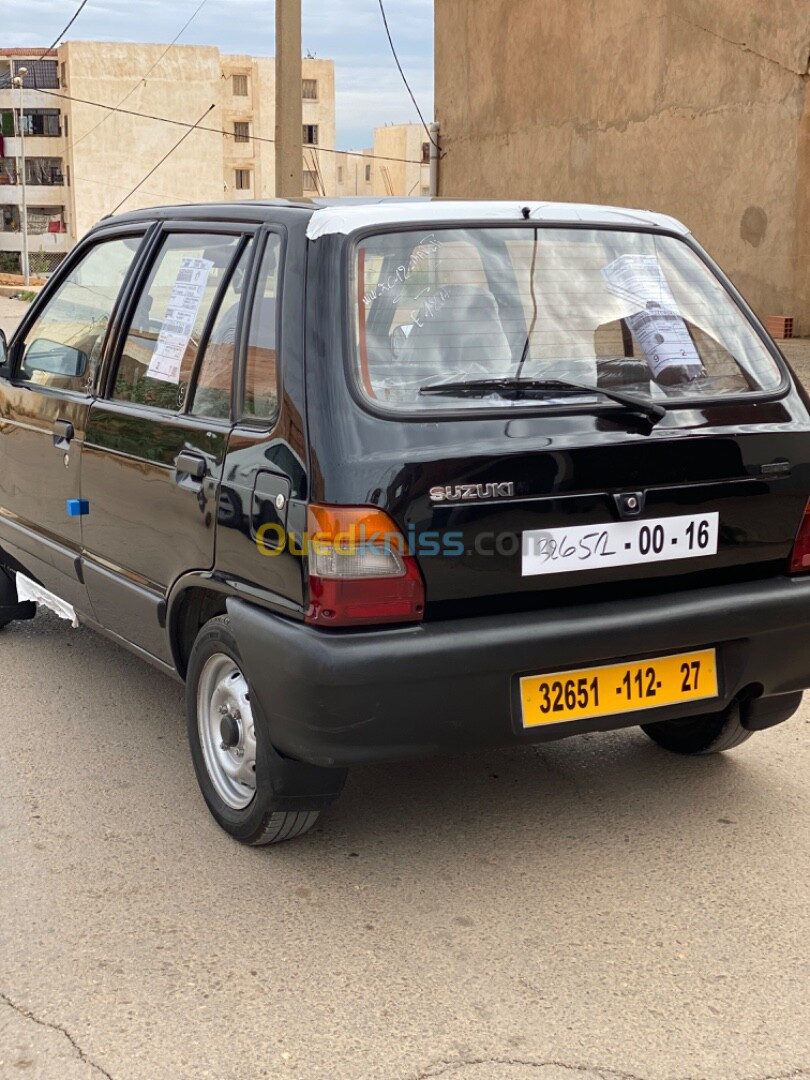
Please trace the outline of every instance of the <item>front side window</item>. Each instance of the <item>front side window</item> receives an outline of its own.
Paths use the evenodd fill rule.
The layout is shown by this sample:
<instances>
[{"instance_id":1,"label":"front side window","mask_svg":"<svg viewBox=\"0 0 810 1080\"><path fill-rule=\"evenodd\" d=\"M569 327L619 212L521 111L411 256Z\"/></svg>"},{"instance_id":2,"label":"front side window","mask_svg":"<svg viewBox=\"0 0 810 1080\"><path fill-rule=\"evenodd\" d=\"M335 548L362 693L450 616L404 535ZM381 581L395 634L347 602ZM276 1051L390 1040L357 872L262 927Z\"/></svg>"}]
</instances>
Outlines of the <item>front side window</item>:
<instances>
[{"instance_id":1,"label":"front side window","mask_svg":"<svg viewBox=\"0 0 810 1080\"><path fill-rule=\"evenodd\" d=\"M114 399L176 411L182 410L193 377L204 328L216 298L230 275L232 264L241 243L241 237L217 234L175 233L166 237L137 303L122 351L113 393Z\"/></svg>"},{"instance_id":2,"label":"front side window","mask_svg":"<svg viewBox=\"0 0 810 1080\"><path fill-rule=\"evenodd\" d=\"M121 288L142 240L140 235L101 242L94 246L70 272L27 333L18 377L33 384L71 390L86 391L92 386L101 356L108 323Z\"/></svg>"},{"instance_id":3,"label":"front side window","mask_svg":"<svg viewBox=\"0 0 810 1080\"><path fill-rule=\"evenodd\" d=\"M527 228L441 228L374 235L357 244L352 263L353 321L356 329L354 361L358 382L369 399L395 409L519 407L588 402L588 397L568 398L536 386L530 394L479 391L468 384L485 380L517 379L619 389L650 399L713 397L775 390L782 383L779 367L721 282L686 243L674 237L597 229Z\"/></svg>"}]
</instances>

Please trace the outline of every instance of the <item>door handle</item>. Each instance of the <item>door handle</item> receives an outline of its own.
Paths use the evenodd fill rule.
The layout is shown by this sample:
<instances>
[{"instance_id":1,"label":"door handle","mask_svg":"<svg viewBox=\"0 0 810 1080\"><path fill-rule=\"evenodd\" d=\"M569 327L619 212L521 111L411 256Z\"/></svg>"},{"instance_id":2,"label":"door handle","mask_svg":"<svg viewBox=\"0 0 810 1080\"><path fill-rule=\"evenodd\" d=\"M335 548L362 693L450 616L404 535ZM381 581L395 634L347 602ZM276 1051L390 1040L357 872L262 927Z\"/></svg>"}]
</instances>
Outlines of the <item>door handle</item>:
<instances>
[{"instance_id":1,"label":"door handle","mask_svg":"<svg viewBox=\"0 0 810 1080\"><path fill-rule=\"evenodd\" d=\"M180 453L176 459L175 464L178 477L182 474L196 480L200 480L205 476L207 467L205 458L197 454L184 451Z\"/></svg>"},{"instance_id":2,"label":"door handle","mask_svg":"<svg viewBox=\"0 0 810 1080\"><path fill-rule=\"evenodd\" d=\"M71 422L62 420L56 420L53 425L53 440L54 446L64 450L74 437L75 433L73 424Z\"/></svg>"}]
</instances>

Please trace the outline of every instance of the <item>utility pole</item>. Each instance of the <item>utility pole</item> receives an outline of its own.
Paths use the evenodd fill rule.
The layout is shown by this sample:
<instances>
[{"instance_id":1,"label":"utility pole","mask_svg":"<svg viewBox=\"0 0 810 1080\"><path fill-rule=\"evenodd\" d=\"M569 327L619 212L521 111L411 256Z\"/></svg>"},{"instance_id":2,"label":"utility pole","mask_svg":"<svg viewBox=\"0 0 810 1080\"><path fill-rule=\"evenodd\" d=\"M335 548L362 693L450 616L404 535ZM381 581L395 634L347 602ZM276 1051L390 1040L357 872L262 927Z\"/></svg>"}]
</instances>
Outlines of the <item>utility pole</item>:
<instances>
[{"instance_id":1,"label":"utility pole","mask_svg":"<svg viewBox=\"0 0 810 1080\"><path fill-rule=\"evenodd\" d=\"M21 66L13 80L13 84L19 88L20 94L18 117L18 136L20 141L19 172L21 187L21 220L22 242L23 282L25 287L29 287L30 281L28 238L27 202L25 164L24 78L27 74L27 69Z\"/></svg>"},{"instance_id":2,"label":"utility pole","mask_svg":"<svg viewBox=\"0 0 810 1080\"><path fill-rule=\"evenodd\" d=\"M275 114L276 197L301 198L303 190L303 172L302 155L303 133L302 88L302 61L301 0L276 0Z\"/></svg>"}]
</instances>

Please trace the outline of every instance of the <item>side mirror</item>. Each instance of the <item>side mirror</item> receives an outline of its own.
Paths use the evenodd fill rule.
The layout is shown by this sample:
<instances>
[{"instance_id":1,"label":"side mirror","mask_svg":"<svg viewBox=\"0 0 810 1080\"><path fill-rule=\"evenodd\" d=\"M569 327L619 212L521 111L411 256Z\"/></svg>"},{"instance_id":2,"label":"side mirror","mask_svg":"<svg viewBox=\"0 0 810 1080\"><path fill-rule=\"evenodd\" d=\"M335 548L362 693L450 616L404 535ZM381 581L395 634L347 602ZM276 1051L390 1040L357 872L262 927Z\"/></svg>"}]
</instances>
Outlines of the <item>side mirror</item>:
<instances>
[{"instance_id":1,"label":"side mirror","mask_svg":"<svg viewBox=\"0 0 810 1080\"><path fill-rule=\"evenodd\" d=\"M0 376L2 376L7 368L9 360L9 353L7 339L4 331L0 327Z\"/></svg>"},{"instance_id":2,"label":"side mirror","mask_svg":"<svg viewBox=\"0 0 810 1080\"><path fill-rule=\"evenodd\" d=\"M85 373L88 363L88 356L79 350L67 345L46 339L37 339L28 346L24 359L24 368L26 372L42 371L51 374L74 378L80 377Z\"/></svg>"}]
</instances>

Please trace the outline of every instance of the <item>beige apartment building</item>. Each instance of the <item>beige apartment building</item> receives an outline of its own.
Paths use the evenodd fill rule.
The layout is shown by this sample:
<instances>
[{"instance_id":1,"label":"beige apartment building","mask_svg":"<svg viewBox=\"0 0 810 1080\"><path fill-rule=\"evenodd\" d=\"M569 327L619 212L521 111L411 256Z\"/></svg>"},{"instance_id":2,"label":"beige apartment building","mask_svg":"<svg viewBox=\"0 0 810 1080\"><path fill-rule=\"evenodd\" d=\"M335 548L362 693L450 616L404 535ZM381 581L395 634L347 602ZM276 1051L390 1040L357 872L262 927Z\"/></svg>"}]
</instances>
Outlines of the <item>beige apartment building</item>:
<instances>
[{"instance_id":1,"label":"beige apartment building","mask_svg":"<svg viewBox=\"0 0 810 1080\"><path fill-rule=\"evenodd\" d=\"M741 0L570 0L555 4L526 0L435 0L436 114L443 138L439 193L450 196L594 201L654 209L681 217L724 267L761 315L793 315L801 333L810 334L810 3L806 0L772 0L768 4Z\"/></svg>"},{"instance_id":2,"label":"beige apartment building","mask_svg":"<svg viewBox=\"0 0 810 1080\"><path fill-rule=\"evenodd\" d=\"M374 130L374 146L360 151L339 153L336 159L336 193L340 196L417 196L430 194L430 144L422 124L386 125Z\"/></svg>"},{"instance_id":3,"label":"beige apartment building","mask_svg":"<svg viewBox=\"0 0 810 1080\"><path fill-rule=\"evenodd\" d=\"M22 247L22 190L19 161L18 110L22 105L25 141L29 247L33 271L49 270L95 222L121 205L122 211L156 204L273 197L275 188L275 65L273 59L221 54L216 47L172 46L144 44L69 42L44 55L38 50L0 49L0 270L18 260ZM305 195L332 194L336 191L334 62L306 58L303 62L302 166ZM128 194L169 151L170 155L133 195ZM12 84L21 67L26 69L22 92ZM189 124L200 125L172 152Z\"/></svg>"}]
</instances>

